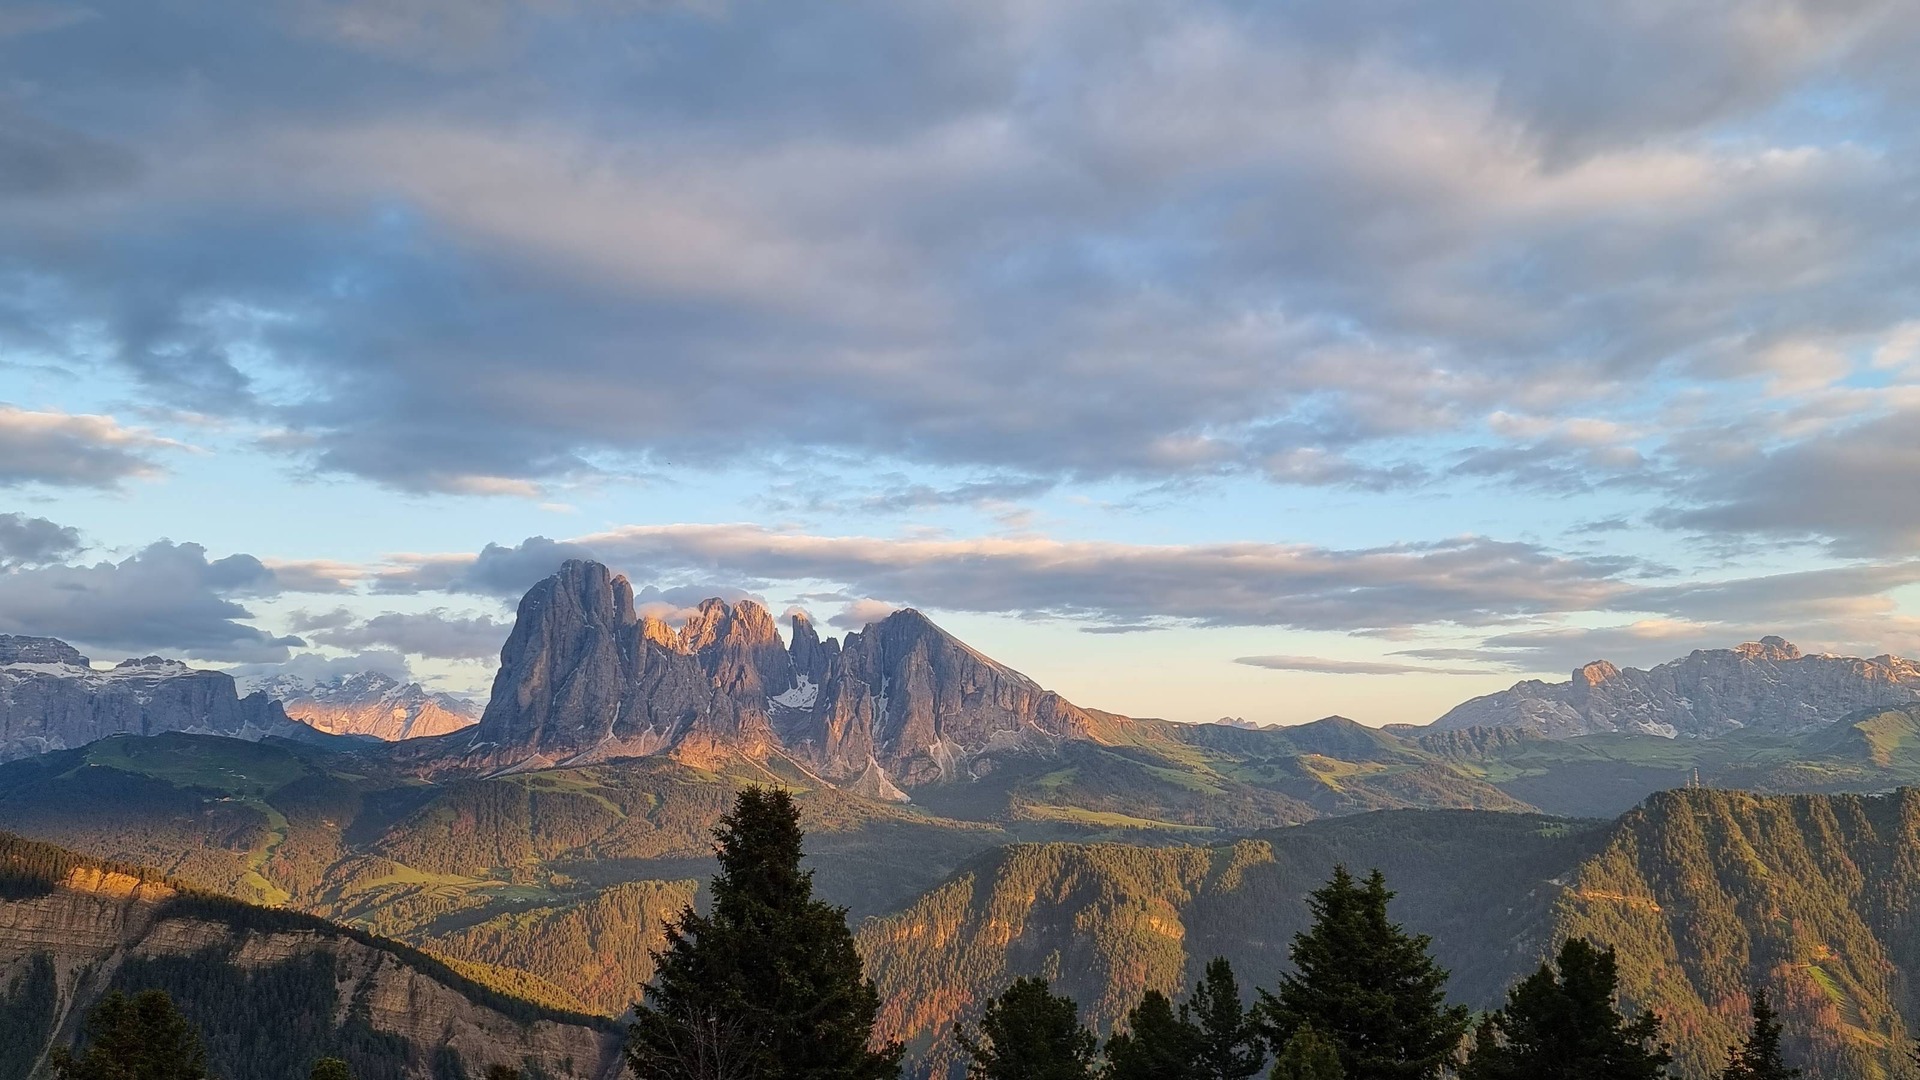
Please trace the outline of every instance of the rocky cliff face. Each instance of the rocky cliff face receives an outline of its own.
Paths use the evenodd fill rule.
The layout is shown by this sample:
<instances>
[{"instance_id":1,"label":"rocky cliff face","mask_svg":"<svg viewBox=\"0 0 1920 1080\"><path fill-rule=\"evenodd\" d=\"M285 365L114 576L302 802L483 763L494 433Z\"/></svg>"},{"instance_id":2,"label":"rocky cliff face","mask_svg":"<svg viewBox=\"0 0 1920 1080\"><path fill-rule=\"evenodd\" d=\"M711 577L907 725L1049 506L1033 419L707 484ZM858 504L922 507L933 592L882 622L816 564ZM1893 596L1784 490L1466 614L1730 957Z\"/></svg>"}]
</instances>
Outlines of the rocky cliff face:
<instances>
[{"instance_id":1,"label":"rocky cliff face","mask_svg":"<svg viewBox=\"0 0 1920 1080\"><path fill-rule=\"evenodd\" d=\"M104 866L52 847L0 835L0 992L32 968L51 976L37 1030L28 1034L44 1047L71 1042L86 1011L106 992L127 981L168 986L184 1012L202 1028L214 1065L244 1066L258 1030L281 1031L285 1043L304 1038L327 1047L359 1047L357 1067L384 1075L426 1078L446 1076L450 1057L472 1076L499 1062L530 1066L540 1076L602 1080L620 1071L616 1032L587 1020L486 990L413 950L315 919L226 901L183 896L169 883L129 868ZM279 995L223 996L212 988L266 979L279 987ZM298 1005L322 998L333 1001L332 1011L316 1015ZM305 1077L308 1060L287 1069L285 1080ZM291 1001L298 1015L281 1015Z\"/></svg>"},{"instance_id":2,"label":"rocky cliff face","mask_svg":"<svg viewBox=\"0 0 1920 1080\"><path fill-rule=\"evenodd\" d=\"M434 694L417 683L403 683L379 672L363 672L317 682L288 675L241 681L241 688L249 693L260 692L279 702L289 717L328 734L369 736L387 741L442 735L476 724L479 711L469 700L446 694Z\"/></svg>"},{"instance_id":3,"label":"rocky cliff face","mask_svg":"<svg viewBox=\"0 0 1920 1080\"><path fill-rule=\"evenodd\" d=\"M222 672L194 669L176 661L152 657L130 659L107 671L93 670L87 657L57 639L0 635L0 761L74 747L114 734L155 734L171 730L257 739L270 735L296 737L302 730L265 694L239 695L233 678Z\"/></svg>"},{"instance_id":4,"label":"rocky cliff face","mask_svg":"<svg viewBox=\"0 0 1920 1080\"><path fill-rule=\"evenodd\" d=\"M1920 664L1888 655L1870 659L1804 654L1777 636L1725 650L1702 650L1646 671L1595 661L1575 671L1568 682L1523 681L1508 690L1467 701L1436 721L1435 729L1456 730L1474 727L1518 728L1554 738L1615 731L1674 736L1710 737L1745 728L1776 733L1797 733L1828 724L1855 710L1920 701Z\"/></svg>"},{"instance_id":5,"label":"rocky cliff face","mask_svg":"<svg viewBox=\"0 0 1920 1080\"><path fill-rule=\"evenodd\" d=\"M1088 737L1093 722L1089 714L1013 670L984 657L940 629L919 612L907 608L848 636L826 667L824 681L810 702L804 690L790 704L775 699L787 745L830 777L883 793L891 780L910 785L965 777L967 759L985 750L1054 739Z\"/></svg>"},{"instance_id":6,"label":"rocky cliff face","mask_svg":"<svg viewBox=\"0 0 1920 1080\"><path fill-rule=\"evenodd\" d=\"M821 638L803 616L794 617L791 645L784 644L768 611L751 601L708 600L679 628L636 614L630 583L596 562L570 561L523 597L486 710L478 726L437 745L467 767L534 767L667 752L693 761L726 754L782 754L830 780L877 797L904 798L900 787L963 776L969 758L989 749L1065 737L1085 737L1092 722L1089 714L967 647L915 611L903 610L840 641Z\"/></svg>"}]
</instances>

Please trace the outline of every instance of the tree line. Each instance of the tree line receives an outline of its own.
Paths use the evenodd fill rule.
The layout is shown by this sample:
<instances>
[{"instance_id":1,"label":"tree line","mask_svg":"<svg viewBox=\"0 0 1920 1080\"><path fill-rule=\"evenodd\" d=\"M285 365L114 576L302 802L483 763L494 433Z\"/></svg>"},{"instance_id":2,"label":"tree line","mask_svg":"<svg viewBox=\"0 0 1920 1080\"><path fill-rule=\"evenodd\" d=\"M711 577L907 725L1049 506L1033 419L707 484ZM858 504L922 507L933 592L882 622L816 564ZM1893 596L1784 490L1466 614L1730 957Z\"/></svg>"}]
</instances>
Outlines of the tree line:
<instances>
[{"instance_id":1,"label":"tree line","mask_svg":"<svg viewBox=\"0 0 1920 1080\"><path fill-rule=\"evenodd\" d=\"M1657 1014L1621 1010L1614 949L1578 937L1562 943L1555 957L1510 988L1504 1005L1477 1019L1444 999L1449 974L1433 960L1428 936L1411 934L1387 916L1392 893L1378 870L1359 880L1342 867L1308 899L1312 923L1291 942L1292 971L1247 1004L1229 961L1216 957L1183 1002L1150 989L1104 1042L1081 1022L1077 1005L1040 978L1017 978L986 1005L978 1021L955 1032L972 1080L1246 1080L1264 1073L1277 1080L1665 1080L1672 1061ZM628 1031L625 1062L636 1080L889 1080L898 1076L905 1046L874 1040L880 997L864 972L842 909L813 897L797 807L784 789L747 788L715 831L719 868L705 915L688 905L667 926L667 939ZM107 995L89 1016L82 1052L56 1048L51 1063L59 1080L209 1080L201 1038L162 991ZM1782 1052L1782 1026L1764 990L1753 991L1749 1034L1730 1050L1719 1080L1789 1080L1799 1074ZM327 1057L314 1062L310 1080L354 1080L345 1061ZM485 1080L519 1080L520 1069L493 1065Z\"/></svg>"}]
</instances>

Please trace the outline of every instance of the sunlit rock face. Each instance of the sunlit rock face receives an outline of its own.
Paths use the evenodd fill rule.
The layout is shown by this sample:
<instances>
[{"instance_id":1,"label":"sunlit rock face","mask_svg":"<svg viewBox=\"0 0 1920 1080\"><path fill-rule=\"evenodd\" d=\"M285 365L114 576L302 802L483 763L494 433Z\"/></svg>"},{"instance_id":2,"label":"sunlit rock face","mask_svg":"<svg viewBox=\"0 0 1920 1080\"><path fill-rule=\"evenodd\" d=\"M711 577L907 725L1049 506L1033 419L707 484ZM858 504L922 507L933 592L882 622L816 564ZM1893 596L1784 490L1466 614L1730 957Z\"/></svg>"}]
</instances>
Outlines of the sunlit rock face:
<instances>
[{"instance_id":1,"label":"sunlit rock face","mask_svg":"<svg viewBox=\"0 0 1920 1080\"><path fill-rule=\"evenodd\" d=\"M1555 738L1616 731L1669 736L1709 737L1743 729L1792 734L1828 724L1857 709L1920 701L1920 663L1885 655L1870 659L1806 654L1777 636L1729 649L1703 650L1647 670L1621 669L1603 660L1584 665L1562 684L1528 679L1510 689L1464 702L1434 724L1444 730L1484 727L1520 728Z\"/></svg>"},{"instance_id":2,"label":"sunlit rock face","mask_svg":"<svg viewBox=\"0 0 1920 1080\"><path fill-rule=\"evenodd\" d=\"M205 733L257 739L270 735L293 737L305 730L289 720L279 704L263 694L240 695L233 678L224 672L194 669L178 661L149 657L125 660L111 669L98 670L72 646L58 639L0 635L0 761L79 746L114 734Z\"/></svg>"},{"instance_id":3,"label":"sunlit rock face","mask_svg":"<svg viewBox=\"0 0 1920 1080\"><path fill-rule=\"evenodd\" d=\"M328 734L368 736L386 741L443 735L476 724L480 710L471 701L451 695L433 693L417 683L404 683L380 672L369 671L318 681L287 674L241 680L241 690L264 693L280 703L291 718Z\"/></svg>"},{"instance_id":4,"label":"sunlit rock face","mask_svg":"<svg viewBox=\"0 0 1920 1080\"><path fill-rule=\"evenodd\" d=\"M1086 734L1090 720L1084 711L961 643L917 611L902 610L841 640L821 638L805 616L794 616L790 643L783 644L772 616L757 602L707 600L679 627L636 613L631 584L599 563L575 560L525 594L505 648L488 705L478 725L435 743L438 751L470 768L538 767L662 753L697 762L732 755L781 755L823 778L879 797L904 798L903 787L963 776L967 759L983 750Z\"/></svg>"}]
</instances>

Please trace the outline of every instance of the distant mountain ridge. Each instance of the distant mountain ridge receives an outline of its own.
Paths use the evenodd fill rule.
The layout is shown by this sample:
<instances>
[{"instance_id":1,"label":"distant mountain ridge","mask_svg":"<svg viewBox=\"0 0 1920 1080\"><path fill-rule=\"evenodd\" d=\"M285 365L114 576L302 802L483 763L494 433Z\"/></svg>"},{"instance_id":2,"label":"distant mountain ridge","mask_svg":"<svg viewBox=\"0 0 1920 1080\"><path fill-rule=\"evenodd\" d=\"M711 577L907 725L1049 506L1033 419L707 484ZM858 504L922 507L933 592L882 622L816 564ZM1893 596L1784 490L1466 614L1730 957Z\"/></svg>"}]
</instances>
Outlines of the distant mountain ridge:
<instances>
[{"instance_id":1,"label":"distant mountain ridge","mask_svg":"<svg viewBox=\"0 0 1920 1080\"><path fill-rule=\"evenodd\" d=\"M255 740L269 736L301 737L308 729L291 720L278 703L259 693L240 696L232 676L153 656L126 660L110 670L95 670L89 659L67 643L51 638L0 635L0 761L80 746L114 734L153 734L176 731L224 735Z\"/></svg>"},{"instance_id":2,"label":"distant mountain ridge","mask_svg":"<svg viewBox=\"0 0 1920 1080\"><path fill-rule=\"evenodd\" d=\"M1806 654L1782 638L1771 636L1730 649L1701 650L1644 671L1597 660L1574 671L1568 682L1521 681L1509 689L1463 702L1434 722L1433 729L1516 728L1555 738L1606 732L1625 732L1665 736L1711 737L1742 730L1794 735L1827 725L1857 711L1920 701L1920 663L1886 654L1872 659Z\"/></svg>"},{"instance_id":3,"label":"distant mountain ridge","mask_svg":"<svg viewBox=\"0 0 1920 1080\"><path fill-rule=\"evenodd\" d=\"M288 674L242 678L238 683L244 691L264 693L280 703L290 717L329 734L370 736L387 742L446 734L475 724L480 710L466 698L430 691L417 682L404 683L381 672L366 671L320 680Z\"/></svg>"}]
</instances>

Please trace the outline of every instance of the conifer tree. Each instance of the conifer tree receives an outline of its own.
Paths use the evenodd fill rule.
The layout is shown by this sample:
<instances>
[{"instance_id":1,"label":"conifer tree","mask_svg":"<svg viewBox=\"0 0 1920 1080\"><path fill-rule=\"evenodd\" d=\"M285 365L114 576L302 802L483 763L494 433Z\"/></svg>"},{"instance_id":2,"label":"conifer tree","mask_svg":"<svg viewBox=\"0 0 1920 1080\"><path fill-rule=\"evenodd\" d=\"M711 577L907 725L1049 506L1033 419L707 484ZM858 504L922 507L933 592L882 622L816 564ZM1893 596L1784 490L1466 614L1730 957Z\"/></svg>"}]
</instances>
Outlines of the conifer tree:
<instances>
[{"instance_id":1,"label":"conifer tree","mask_svg":"<svg viewBox=\"0 0 1920 1080\"><path fill-rule=\"evenodd\" d=\"M354 1080L353 1074L347 1063L340 1058L324 1057L317 1060L310 1071L309 1080Z\"/></svg>"},{"instance_id":2,"label":"conifer tree","mask_svg":"<svg viewBox=\"0 0 1920 1080\"><path fill-rule=\"evenodd\" d=\"M720 870L711 883L711 909L704 917L688 905L668 927L666 947L656 955L657 971L632 1024L627 1057L640 1080L880 1080L896 1076L903 1048L897 1043L875 1050L869 1046L880 999L867 979L845 920L845 910L813 898L811 873L801 869L802 839L798 811L787 791L748 787L715 833Z\"/></svg>"},{"instance_id":3,"label":"conifer tree","mask_svg":"<svg viewBox=\"0 0 1920 1080\"><path fill-rule=\"evenodd\" d=\"M1466 1009L1445 1005L1446 972L1431 959L1429 937L1409 934L1388 918L1387 907L1392 895L1377 869L1361 884L1343 867L1337 867L1331 880L1308 898L1314 924L1294 939L1291 956L1295 971L1282 978L1277 994L1262 993L1257 1018L1268 1044L1278 1053L1301 1028L1309 1027L1336 1047L1344 1074L1353 1080L1429 1080L1452 1061L1470 1021Z\"/></svg>"},{"instance_id":4,"label":"conifer tree","mask_svg":"<svg viewBox=\"0 0 1920 1080\"><path fill-rule=\"evenodd\" d=\"M968 1069L969 1080L1089 1080L1093 1077L1097 1038L1079 1022L1077 1005L1071 997L1053 994L1045 979L1027 977L1018 979L987 1005L975 1032L958 1031L955 1039L971 1059Z\"/></svg>"},{"instance_id":5,"label":"conifer tree","mask_svg":"<svg viewBox=\"0 0 1920 1080\"><path fill-rule=\"evenodd\" d=\"M1223 957L1216 957L1207 965L1203 978L1181 1009L1181 1018L1198 1029L1200 1040L1200 1075L1207 1080L1243 1080L1258 1073L1266 1055L1259 1031L1241 999L1239 987L1229 962Z\"/></svg>"},{"instance_id":6,"label":"conifer tree","mask_svg":"<svg viewBox=\"0 0 1920 1080\"><path fill-rule=\"evenodd\" d=\"M87 1049L78 1056L65 1047L56 1047L50 1057L58 1080L207 1080L206 1054L199 1034L162 990L145 990L129 998L117 990L110 993L87 1015Z\"/></svg>"},{"instance_id":7,"label":"conifer tree","mask_svg":"<svg viewBox=\"0 0 1920 1080\"><path fill-rule=\"evenodd\" d=\"M1123 1028L1112 1035L1106 1044L1104 1080L1202 1080L1205 1075L1201 1061L1203 1048L1201 1031L1182 1016L1177 1016L1168 998L1157 990L1147 990L1140 1003L1125 1018Z\"/></svg>"},{"instance_id":8,"label":"conifer tree","mask_svg":"<svg viewBox=\"0 0 1920 1080\"><path fill-rule=\"evenodd\" d=\"M1615 952L1577 938L1563 943L1554 966L1543 963L1538 971L1510 989L1506 1005L1485 1018L1477 1029L1475 1044L1460 1074L1463 1080L1662 1080L1672 1056L1660 1041L1661 1019L1648 1011L1629 1021L1616 1007L1617 965Z\"/></svg>"},{"instance_id":9,"label":"conifer tree","mask_svg":"<svg viewBox=\"0 0 1920 1080\"><path fill-rule=\"evenodd\" d=\"M1279 1053L1270 1076L1272 1080L1345 1080L1338 1051L1334 1044L1320 1036L1310 1027L1303 1026L1296 1031Z\"/></svg>"},{"instance_id":10,"label":"conifer tree","mask_svg":"<svg viewBox=\"0 0 1920 1080\"><path fill-rule=\"evenodd\" d=\"M1792 1080L1800 1075L1800 1070L1786 1065L1781 1048L1782 1026L1764 988L1759 988L1753 993L1751 1007L1751 1026L1747 1039L1730 1050L1730 1062L1721 1074L1721 1080Z\"/></svg>"}]
</instances>

